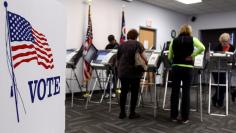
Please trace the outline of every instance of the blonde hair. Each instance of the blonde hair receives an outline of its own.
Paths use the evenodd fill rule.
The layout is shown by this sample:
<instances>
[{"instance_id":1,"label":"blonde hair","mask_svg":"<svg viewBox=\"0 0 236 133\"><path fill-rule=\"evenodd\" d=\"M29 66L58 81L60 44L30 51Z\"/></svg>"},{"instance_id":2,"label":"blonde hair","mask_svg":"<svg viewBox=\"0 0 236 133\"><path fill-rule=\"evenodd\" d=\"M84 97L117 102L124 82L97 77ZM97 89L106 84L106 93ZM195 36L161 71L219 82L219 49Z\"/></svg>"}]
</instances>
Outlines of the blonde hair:
<instances>
[{"instance_id":1,"label":"blonde hair","mask_svg":"<svg viewBox=\"0 0 236 133\"><path fill-rule=\"evenodd\" d=\"M183 24L180 28L180 33L179 34L189 35L192 36L192 27L191 26L187 24Z\"/></svg>"},{"instance_id":2,"label":"blonde hair","mask_svg":"<svg viewBox=\"0 0 236 133\"><path fill-rule=\"evenodd\" d=\"M229 42L230 38L230 35L228 33L224 33L222 34L221 34L219 38L219 42L222 42L220 43L225 42Z\"/></svg>"}]
</instances>

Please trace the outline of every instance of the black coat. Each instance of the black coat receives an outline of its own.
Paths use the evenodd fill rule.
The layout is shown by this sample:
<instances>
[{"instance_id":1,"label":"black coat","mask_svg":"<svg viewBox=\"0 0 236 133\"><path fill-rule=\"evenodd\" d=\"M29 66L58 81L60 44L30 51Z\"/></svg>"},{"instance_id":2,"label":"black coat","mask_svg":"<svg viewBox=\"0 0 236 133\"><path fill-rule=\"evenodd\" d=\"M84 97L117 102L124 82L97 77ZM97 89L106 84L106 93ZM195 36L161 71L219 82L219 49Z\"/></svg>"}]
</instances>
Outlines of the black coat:
<instances>
[{"instance_id":1,"label":"black coat","mask_svg":"<svg viewBox=\"0 0 236 133\"><path fill-rule=\"evenodd\" d=\"M137 49L139 53L142 53L144 51L144 47L143 46L140 42L134 40L131 40L127 41L118 47L117 59L118 77L121 78L141 78L143 71L135 67L135 53Z\"/></svg>"}]
</instances>

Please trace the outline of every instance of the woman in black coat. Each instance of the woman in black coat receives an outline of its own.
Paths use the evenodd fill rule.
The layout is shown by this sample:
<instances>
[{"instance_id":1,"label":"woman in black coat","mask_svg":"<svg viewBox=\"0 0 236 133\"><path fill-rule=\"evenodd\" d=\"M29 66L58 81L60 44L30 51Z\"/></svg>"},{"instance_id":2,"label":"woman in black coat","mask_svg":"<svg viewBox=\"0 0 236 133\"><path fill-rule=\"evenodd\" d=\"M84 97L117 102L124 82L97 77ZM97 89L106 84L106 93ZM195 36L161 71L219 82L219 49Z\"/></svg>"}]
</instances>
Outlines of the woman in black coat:
<instances>
[{"instance_id":1,"label":"woman in black coat","mask_svg":"<svg viewBox=\"0 0 236 133\"><path fill-rule=\"evenodd\" d=\"M140 117L140 115L135 112L136 104L137 104L138 94L140 86L140 80L142 76L143 72L142 68L135 67L135 53L139 51L140 54L144 59L147 64L147 62L143 55L144 49L143 45L140 42L136 41L138 36L138 32L134 29L133 29L129 31L127 35L128 41L127 41L120 45L118 49L117 58L118 76L121 82L121 86L120 103L120 111L119 118L122 119L126 117L125 108L127 96L128 91L131 91L131 96L130 111L129 118L131 119Z\"/></svg>"}]
</instances>

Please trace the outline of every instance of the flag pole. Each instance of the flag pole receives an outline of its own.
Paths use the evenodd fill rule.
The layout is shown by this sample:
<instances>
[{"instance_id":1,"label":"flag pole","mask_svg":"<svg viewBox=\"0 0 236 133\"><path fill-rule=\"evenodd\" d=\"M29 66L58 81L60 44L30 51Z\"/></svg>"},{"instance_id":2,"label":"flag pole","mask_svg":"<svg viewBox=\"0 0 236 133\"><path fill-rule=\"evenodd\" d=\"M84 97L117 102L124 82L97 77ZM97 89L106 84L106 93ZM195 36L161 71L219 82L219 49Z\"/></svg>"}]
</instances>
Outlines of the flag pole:
<instances>
[{"instance_id":1,"label":"flag pole","mask_svg":"<svg viewBox=\"0 0 236 133\"><path fill-rule=\"evenodd\" d=\"M120 44L124 43L124 42L126 39L126 34L125 21L125 16L124 11L125 5L122 5L122 15L121 28L120 42Z\"/></svg>"},{"instance_id":2,"label":"flag pole","mask_svg":"<svg viewBox=\"0 0 236 133\"><path fill-rule=\"evenodd\" d=\"M13 96L14 94L15 100L16 111L17 117L17 121L19 124L19 113L18 104L17 91L16 93L17 89L15 75L13 65L12 56L10 44L10 34L9 27L8 16L7 12L8 14L7 8L8 4L5 0L4 2L4 5L6 13L6 27L7 35L6 33L7 39L6 43L7 53L8 59L10 59L10 65L11 69L9 70L10 72L11 78L12 80L11 93L12 91L11 96ZM10 54L10 58L9 56Z\"/></svg>"},{"instance_id":3,"label":"flag pole","mask_svg":"<svg viewBox=\"0 0 236 133\"><path fill-rule=\"evenodd\" d=\"M88 81L89 79L84 75L87 75L84 69L85 69L85 66L87 70L87 67L90 67L90 64L84 60L83 71L83 78L86 90L85 94L84 95L86 98L89 94L88 87ZM90 10L91 12L91 6L92 0L87 0L89 6L88 9L89 7L88 12L88 27L90 26L91 20L91 15ZM88 44L92 44L92 39L88 38L88 32L89 32L87 28L86 38L85 41L86 39L85 43L85 47L83 48L87 49L89 48Z\"/></svg>"}]
</instances>

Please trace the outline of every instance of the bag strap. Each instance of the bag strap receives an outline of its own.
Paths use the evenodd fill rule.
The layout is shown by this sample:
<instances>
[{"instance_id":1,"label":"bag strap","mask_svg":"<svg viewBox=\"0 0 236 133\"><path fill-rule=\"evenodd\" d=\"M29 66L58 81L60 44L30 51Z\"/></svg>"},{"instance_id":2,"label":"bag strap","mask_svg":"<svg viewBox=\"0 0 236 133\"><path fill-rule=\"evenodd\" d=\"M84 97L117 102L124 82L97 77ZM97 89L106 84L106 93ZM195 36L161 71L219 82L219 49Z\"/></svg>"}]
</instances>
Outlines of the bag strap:
<instances>
[{"instance_id":1,"label":"bag strap","mask_svg":"<svg viewBox=\"0 0 236 133\"><path fill-rule=\"evenodd\" d=\"M136 43L136 48L135 53L138 52L139 52L138 49L138 43Z\"/></svg>"}]
</instances>

